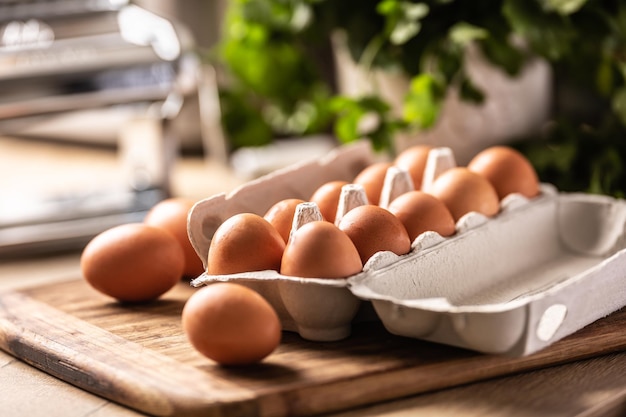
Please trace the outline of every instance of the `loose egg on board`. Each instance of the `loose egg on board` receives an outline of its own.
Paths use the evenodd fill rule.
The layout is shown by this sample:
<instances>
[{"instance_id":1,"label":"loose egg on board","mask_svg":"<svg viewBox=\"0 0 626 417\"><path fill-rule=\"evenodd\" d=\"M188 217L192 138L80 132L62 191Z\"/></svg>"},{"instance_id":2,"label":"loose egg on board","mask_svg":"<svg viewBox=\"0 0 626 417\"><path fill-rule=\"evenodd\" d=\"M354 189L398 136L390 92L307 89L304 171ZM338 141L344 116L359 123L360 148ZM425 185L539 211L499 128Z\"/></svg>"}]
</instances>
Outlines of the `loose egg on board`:
<instances>
[{"instance_id":1,"label":"loose egg on board","mask_svg":"<svg viewBox=\"0 0 626 417\"><path fill-rule=\"evenodd\" d=\"M528 159L520 152L508 146L492 146L480 152L472 159L468 165L468 169L484 176L490 181L496 190L500 199L501 199L512 193L518 193L528 198L536 197L539 193L539 181L538 176L534 168Z\"/></svg>"},{"instance_id":2,"label":"loose egg on board","mask_svg":"<svg viewBox=\"0 0 626 417\"><path fill-rule=\"evenodd\" d=\"M346 181L342 181L338 180L336 181L332 181L325 183L315 190L311 197L309 199L310 202L316 203L324 219L330 222L334 222L341 193L342 187L349 183Z\"/></svg>"},{"instance_id":3,"label":"loose egg on board","mask_svg":"<svg viewBox=\"0 0 626 417\"><path fill-rule=\"evenodd\" d=\"M123 302L143 302L155 299L169 290L180 280L184 266L184 253L176 239L163 229L141 223L130 223L111 228L94 237L85 247L81 255L80 264L83 277L94 288L104 294Z\"/></svg>"},{"instance_id":4,"label":"loose egg on board","mask_svg":"<svg viewBox=\"0 0 626 417\"><path fill-rule=\"evenodd\" d=\"M173 234L183 250L185 257L185 265L183 273L184 277L195 277L199 275L205 270L202 261L195 251L189 239L187 228L187 220L188 214L196 201L186 198L178 197L163 200L151 208L144 219L144 223L150 225L161 228Z\"/></svg>"},{"instance_id":5,"label":"loose egg on board","mask_svg":"<svg viewBox=\"0 0 626 417\"><path fill-rule=\"evenodd\" d=\"M380 251L391 251L398 255L402 255L408 253L411 247L411 241L405 227L399 219L387 210L379 206L371 205L363 205L354 208L346 213L337 226L351 239L358 251L362 263L365 264L371 256Z\"/></svg>"},{"instance_id":6,"label":"loose egg on board","mask_svg":"<svg viewBox=\"0 0 626 417\"><path fill-rule=\"evenodd\" d=\"M404 150L398 154L394 160L394 165L409 172L414 184L415 190L420 190L421 188L424 172L428 158L428 154L433 147L428 145L421 144L419 145L414 145Z\"/></svg>"},{"instance_id":7,"label":"loose egg on board","mask_svg":"<svg viewBox=\"0 0 626 417\"><path fill-rule=\"evenodd\" d=\"M344 278L360 272L363 266L357 249L348 236L330 221L311 221L301 226L295 230L286 246L282 260L280 272L285 275L309 278Z\"/></svg>"},{"instance_id":8,"label":"loose egg on board","mask_svg":"<svg viewBox=\"0 0 626 417\"><path fill-rule=\"evenodd\" d=\"M469 212L474 211L489 217L496 215L499 211L499 198L495 189L489 181L484 177L472 171L465 167L454 167L444 172L436 178L429 190L429 193L440 199L448 208L456 222L464 215Z\"/></svg>"},{"instance_id":9,"label":"loose egg on board","mask_svg":"<svg viewBox=\"0 0 626 417\"><path fill-rule=\"evenodd\" d=\"M268 222L274 226L283 238L284 241L287 242L290 234L297 205L305 202L304 200L295 198L281 200L276 203L265 213L264 217Z\"/></svg>"},{"instance_id":10,"label":"loose egg on board","mask_svg":"<svg viewBox=\"0 0 626 417\"><path fill-rule=\"evenodd\" d=\"M220 225L215 232L210 243L207 264L207 273L214 275L266 270L279 270L283 251L285 247L285 242L279 232L265 219L259 215L251 213L238 213L229 218Z\"/></svg>"},{"instance_id":11,"label":"loose egg on board","mask_svg":"<svg viewBox=\"0 0 626 417\"><path fill-rule=\"evenodd\" d=\"M403 194L394 199L389 205L388 210L398 218L403 224L407 230L410 240L413 241L421 234L427 231L433 231L445 237L455 234L455 222L453 217L446 205L440 200L432 195L422 191L414 190Z\"/></svg>"},{"instance_id":12,"label":"loose egg on board","mask_svg":"<svg viewBox=\"0 0 626 417\"><path fill-rule=\"evenodd\" d=\"M362 185L364 189L370 204L378 205L380 201L381 191L382 191L387 170L392 164L389 162L377 162L368 166L361 171L359 173L352 182L356 184Z\"/></svg>"},{"instance_id":13,"label":"loose egg on board","mask_svg":"<svg viewBox=\"0 0 626 417\"><path fill-rule=\"evenodd\" d=\"M281 339L281 325L278 315L269 303L260 295L250 288L234 283L215 283L201 288L192 294L183 307L182 316L182 327L187 338L193 347L203 355L223 365L246 365L261 361L275 350Z\"/></svg>"}]
</instances>

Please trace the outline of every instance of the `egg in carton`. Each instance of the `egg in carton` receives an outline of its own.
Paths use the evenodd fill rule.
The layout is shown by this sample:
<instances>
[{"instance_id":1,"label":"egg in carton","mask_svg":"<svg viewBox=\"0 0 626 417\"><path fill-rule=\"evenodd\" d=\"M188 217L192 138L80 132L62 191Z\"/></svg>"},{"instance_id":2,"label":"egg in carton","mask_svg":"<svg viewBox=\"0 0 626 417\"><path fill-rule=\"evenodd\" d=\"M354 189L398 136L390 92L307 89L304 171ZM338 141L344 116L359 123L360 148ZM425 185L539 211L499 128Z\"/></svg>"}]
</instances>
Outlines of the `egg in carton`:
<instances>
[{"instance_id":1,"label":"egg in carton","mask_svg":"<svg viewBox=\"0 0 626 417\"><path fill-rule=\"evenodd\" d=\"M412 243L410 252L400 256L388 251L378 252L366 262L361 272L343 279L286 277L277 271L257 271L226 275L202 275L191 282L195 287L221 281L235 281L253 288L266 297L278 312L285 329L298 332L303 338L316 341L338 340L349 336L353 321L372 319L370 306L389 332L394 334L457 346L481 352L521 356L535 352L626 305L626 201L612 197L579 193L561 193L549 184L541 184L539 196L529 198L513 193L501 200L498 213L490 217L471 211L457 220L454 234L445 237L433 231L422 232ZM258 179L226 195L219 195L198 202L190 212L188 226L190 239L199 256L206 262L211 237L221 222L236 213L247 211L262 215L271 205L284 198L308 198L317 187L330 180L350 181L366 166L375 160L369 145L362 143L340 148L326 159L296 165ZM386 207L398 196L412 189L413 185L406 171L393 166L388 169L379 205ZM427 190L440 174L456 165L449 147L430 150L421 188ZM348 184L342 192L336 222L352 208L367 203L359 186ZM320 215L310 203L301 205L294 219L294 229Z\"/></svg>"},{"instance_id":2,"label":"egg in carton","mask_svg":"<svg viewBox=\"0 0 626 417\"><path fill-rule=\"evenodd\" d=\"M323 158L304 162L278 170L242 185L228 194L222 193L197 202L190 211L188 218L188 232L191 243L206 267L211 240L215 232L221 224L235 214L247 212L262 215L276 202L290 198L308 199L322 184L337 180L349 182L362 170L376 161L377 157L367 142L360 142L336 149ZM192 285L199 286L222 281L234 281L254 289L267 299L277 312L285 330L298 332L303 338L316 341L329 341L342 339L349 336L352 322L356 316L364 316L368 314L360 312L363 302L349 290L347 279L301 278L283 275L273 269L225 275L210 275L205 273L193 280ZM241 254L242 257L255 254Z\"/></svg>"}]
</instances>

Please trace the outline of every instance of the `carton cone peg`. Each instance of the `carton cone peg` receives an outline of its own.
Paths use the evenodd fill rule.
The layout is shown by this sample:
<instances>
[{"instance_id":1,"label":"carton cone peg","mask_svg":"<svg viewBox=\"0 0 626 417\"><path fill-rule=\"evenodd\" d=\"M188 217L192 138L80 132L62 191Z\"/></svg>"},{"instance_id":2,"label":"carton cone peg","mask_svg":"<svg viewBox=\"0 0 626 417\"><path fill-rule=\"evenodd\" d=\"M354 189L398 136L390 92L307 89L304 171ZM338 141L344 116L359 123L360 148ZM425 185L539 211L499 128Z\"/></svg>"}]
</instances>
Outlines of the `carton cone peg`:
<instances>
[{"instance_id":1,"label":"carton cone peg","mask_svg":"<svg viewBox=\"0 0 626 417\"><path fill-rule=\"evenodd\" d=\"M342 187L339 199L338 206L334 223L338 225L345 214L354 208L369 204L369 201L365 189L362 185L350 183L345 185Z\"/></svg>"},{"instance_id":2,"label":"carton cone peg","mask_svg":"<svg viewBox=\"0 0 626 417\"><path fill-rule=\"evenodd\" d=\"M388 168L384 181L379 205L384 208L388 208L390 204L394 199L403 194L410 191L416 189L410 174L407 170L394 166Z\"/></svg>"},{"instance_id":3,"label":"carton cone peg","mask_svg":"<svg viewBox=\"0 0 626 417\"><path fill-rule=\"evenodd\" d=\"M421 190L428 193L435 180L444 172L457 166L454 154L451 148L447 147L441 147L430 150L429 152L426 164L424 170L423 180L421 186Z\"/></svg>"},{"instance_id":4,"label":"carton cone peg","mask_svg":"<svg viewBox=\"0 0 626 417\"><path fill-rule=\"evenodd\" d=\"M305 202L297 205L295 210L290 233L289 239L291 239L295 231L297 230L305 224L314 221L319 221L324 219L319 208L317 204L313 202Z\"/></svg>"}]
</instances>

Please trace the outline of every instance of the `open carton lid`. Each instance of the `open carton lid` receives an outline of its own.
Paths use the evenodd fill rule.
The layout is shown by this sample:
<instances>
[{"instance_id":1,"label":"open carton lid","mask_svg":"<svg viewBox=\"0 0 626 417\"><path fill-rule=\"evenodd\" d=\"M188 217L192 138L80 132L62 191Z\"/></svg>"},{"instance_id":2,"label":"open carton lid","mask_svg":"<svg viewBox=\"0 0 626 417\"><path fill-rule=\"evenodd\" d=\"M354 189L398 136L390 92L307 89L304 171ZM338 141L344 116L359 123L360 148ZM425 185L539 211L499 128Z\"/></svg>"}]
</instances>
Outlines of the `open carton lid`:
<instances>
[{"instance_id":1,"label":"open carton lid","mask_svg":"<svg viewBox=\"0 0 626 417\"><path fill-rule=\"evenodd\" d=\"M285 329L298 332L304 338L317 341L336 340L349 336L351 323L357 320L381 320L386 328L394 334L457 346L482 352L519 356L533 353L626 305L626 201L605 196L559 192L550 184L541 184L541 195L531 199L512 194L502 200L500 212L491 219L472 211L457 221L455 235L445 238L434 232L427 232L415 238L410 253L398 256L390 252L379 252L370 259L359 274L343 279L316 279L284 276L277 271L261 271L219 276L203 274L191 282L195 287L219 281L236 281L252 287L268 299L278 312ZM234 214L246 211L263 215L271 205L284 198L308 198L322 183L339 179L350 182L363 168L375 160L368 142L339 148L322 161L308 161L273 173L246 184L228 195L221 194L198 202L190 212L188 223L189 237L199 256L206 262L211 237L221 222ZM430 152L423 188L428 188L427 182L455 164L450 149L442 148ZM402 171L392 168L388 174L381 198L382 206L411 186ZM374 308L375 315L362 314L364 303Z\"/></svg>"}]
</instances>

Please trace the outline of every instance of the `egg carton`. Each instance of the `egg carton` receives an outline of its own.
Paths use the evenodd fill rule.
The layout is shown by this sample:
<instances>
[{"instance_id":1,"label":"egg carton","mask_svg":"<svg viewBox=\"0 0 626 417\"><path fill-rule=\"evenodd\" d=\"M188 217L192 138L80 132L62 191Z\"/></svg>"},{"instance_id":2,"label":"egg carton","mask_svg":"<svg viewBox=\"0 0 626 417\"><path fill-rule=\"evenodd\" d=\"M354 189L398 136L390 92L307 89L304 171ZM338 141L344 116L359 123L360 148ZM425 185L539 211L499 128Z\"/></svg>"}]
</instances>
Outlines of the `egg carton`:
<instances>
[{"instance_id":1,"label":"egg carton","mask_svg":"<svg viewBox=\"0 0 626 417\"><path fill-rule=\"evenodd\" d=\"M501 200L499 213L491 218L472 211L457 221L455 234L446 238L434 232L426 232L414 239L409 254L399 255L385 251L373 255L358 274L342 279L286 277L277 271L256 271L226 275L202 275L191 281L194 287L227 281L240 283L254 289L266 298L277 311L285 330L298 332L305 340L332 341L349 337L352 324L357 321L378 320L393 334L451 345L486 353L523 356L537 351L626 305L626 201L606 196L560 192L550 184L541 184L539 196L529 199L513 193ZM222 222L236 213L250 212L262 215L275 203L286 198L308 199L319 186L331 180L350 181L377 157L367 142L339 147L324 159L300 163L275 172L243 185L229 194L219 194L200 201L190 211L188 222L189 237L199 257L206 263L211 237ZM425 181L455 164L450 152L430 152L425 174ZM389 201L408 187L404 175L396 170L386 178L382 201Z\"/></svg>"}]
</instances>

